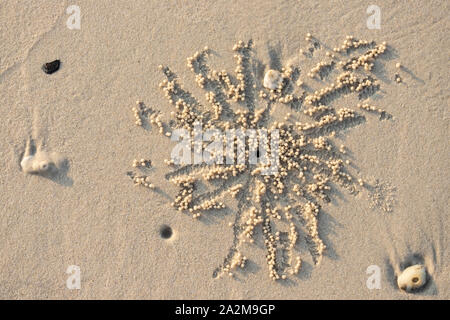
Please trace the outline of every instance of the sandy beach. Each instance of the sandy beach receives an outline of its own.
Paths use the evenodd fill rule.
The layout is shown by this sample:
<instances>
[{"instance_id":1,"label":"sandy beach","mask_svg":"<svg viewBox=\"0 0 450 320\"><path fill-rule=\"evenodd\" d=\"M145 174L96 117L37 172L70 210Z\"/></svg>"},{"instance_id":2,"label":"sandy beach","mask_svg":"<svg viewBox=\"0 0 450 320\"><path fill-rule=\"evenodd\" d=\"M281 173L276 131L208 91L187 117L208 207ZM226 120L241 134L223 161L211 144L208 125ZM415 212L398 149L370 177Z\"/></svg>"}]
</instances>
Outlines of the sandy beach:
<instances>
[{"instance_id":1,"label":"sandy beach","mask_svg":"<svg viewBox=\"0 0 450 320\"><path fill-rule=\"evenodd\" d=\"M187 1L122 0L33 1L3 0L0 4L0 164L0 299L450 299L449 237L449 55L449 4L445 1L377 1L371 11L363 1ZM248 164L241 167L195 165L177 166L170 163L176 128L190 130L197 119L214 128L265 128L280 129L283 177L263 177ZM416 263L426 267L426 285L415 293L401 291L396 282L403 269ZM272 68L281 80L273 91L264 86L264 75ZM49 75L42 70L43 64L60 59L59 70Z\"/></svg>"}]
</instances>

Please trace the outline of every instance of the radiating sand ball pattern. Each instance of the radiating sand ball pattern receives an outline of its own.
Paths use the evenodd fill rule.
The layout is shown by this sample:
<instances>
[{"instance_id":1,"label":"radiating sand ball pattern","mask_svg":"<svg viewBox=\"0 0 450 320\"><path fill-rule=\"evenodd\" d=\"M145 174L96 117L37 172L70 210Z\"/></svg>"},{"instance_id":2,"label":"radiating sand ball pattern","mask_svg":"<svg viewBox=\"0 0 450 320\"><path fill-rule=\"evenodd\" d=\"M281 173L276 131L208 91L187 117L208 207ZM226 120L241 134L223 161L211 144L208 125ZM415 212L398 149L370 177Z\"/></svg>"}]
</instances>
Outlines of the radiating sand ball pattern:
<instances>
[{"instance_id":1,"label":"radiating sand ball pattern","mask_svg":"<svg viewBox=\"0 0 450 320\"><path fill-rule=\"evenodd\" d=\"M233 48L236 65L235 74L222 70L215 70L206 62L210 51L207 47L187 59L187 66L194 74L194 82L205 91L205 99L202 103L181 85L175 73L169 67L159 66L166 78L160 83L160 87L168 101L173 107L171 125L160 125L171 129L183 128L194 135L194 122L201 122L204 129L264 129L269 133L278 130L280 136L278 170L272 175L261 175L262 170L267 169L264 164L249 164L249 151L245 153L245 164L175 165L173 159L164 161L173 170L165 176L179 188L172 205L176 210L187 213L197 219L210 210L219 210L228 206L227 201L235 201L234 222L229 222L235 236L224 262L212 273L215 277L223 275L236 276L236 268L245 268L248 259L243 253L254 245L263 245L266 250L266 259L270 278L274 280L285 279L300 272L302 261L297 244L305 240L313 260L318 265L326 251L326 245L320 235L320 216L322 207L330 202L335 188L345 189L351 194L357 194L367 183L350 167L345 145L336 144L336 133L343 135L352 127L362 124L367 119L359 111L371 113L384 113L383 109L366 102L353 107L337 105L341 96L354 95L360 100L368 99L380 84L371 72L374 60L387 50L387 45L358 40L348 36L341 47L336 47L333 53L323 54L325 61L317 63L308 73L314 77L318 74L322 77L335 77L332 82L313 92L303 90L309 77L302 80L299 76L301 67L289 64L278 70L267 70L263 79L257 78L254 68L252 41L247 42L239 41ZM291 109L283 122L275 121L271 115L275 107ZM145 184L147 179L136 174L129 175L136 184ZM200 191L199 184L208 186L208 191ZM224 157L228 155L237 159L237 155L224 153ZM306 41L312 41L312 36L308 33ZM362 66L362 72L353 72ZM322 74L324 68L331 69ZM359 50L369 50L358 54Z\"/></svg>"}]
</instances>

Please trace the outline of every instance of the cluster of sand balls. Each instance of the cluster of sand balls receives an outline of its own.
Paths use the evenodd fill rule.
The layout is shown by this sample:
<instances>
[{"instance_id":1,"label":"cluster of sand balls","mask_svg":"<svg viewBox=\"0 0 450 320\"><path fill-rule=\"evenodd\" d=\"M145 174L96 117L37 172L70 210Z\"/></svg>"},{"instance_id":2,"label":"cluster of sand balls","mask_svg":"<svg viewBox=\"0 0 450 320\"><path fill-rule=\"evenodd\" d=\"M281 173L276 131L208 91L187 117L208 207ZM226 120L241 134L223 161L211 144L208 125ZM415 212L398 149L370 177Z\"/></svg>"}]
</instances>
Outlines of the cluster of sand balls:
<instances>
[{"instance_id":1,"label":"cluster of sand balls","mask_svg":"<svg viewBox=\"0 0 450 320\"><path fill-rule=\"evenodd\" d=\"M265 219L263 225L263 232L265 240L264 241L267 251L266 259L269 267L269 276L272 280L276 280L280 279L280 277L277 271L275 259L276 259L276 243L274 234L272 232L270 225L270 221L269 219Z\"/></svg>"},{"instance_id":2,"label":"cluster of sand balls","mask_svg":"<svg viewBox=\"0 0 450 320\"><path fill-rule=\"evenodd\" d=\"M298 274L301 268L302 262L301 258L299 257L301 256L297 256L296 258L296 262L293 266L292 273L294 275Z\"/></svg>"},{"instance_id":3,"label":"cluster of sand balls","mask_svg":"<svg viewBox=\"0 0 450 320\"><path fill-rule=\"evenodd\" d=\"M381 108L371 105L367 103L363 103L365 104L357 104L357 107L366 111L379 113L380 114L385 113L385 110L381 109Z\"/></svg>"},{"instance_id":4,"label":"cluster of sand balls","mask_svg":"<svg viewBox=\"0 0 450 320\"><path fill-rule=\"evenodd\" d=\"M309 105L316 105L325 104L326 99L330 96L336 93L349 91L352 92L360 92L369 87L378 85L378 82L372 80L368 77L361 79L349 71L345 71L338 75L335 82L330 85L315 91L314 93L310 94L305 97L305 103Z\"/></svg>"},{"instance_id":5,"label":"cluster of sand balls","mask_svg":"<svg viewBox=\"0 0 450 320\"><path fill-rule=\"evenodd\" d=\"M287 271L289 274L294 275L299 273L301 266L302 261L300 256L296 256L294 264L293 253L294 249L298 239L298 233L296 228L294 222L292 222L292 215L290 215L289 210L292 208L289 206L285 208L286 213L286 217L289 221L288 242L286 248L287 253L288 257L288 263L291 267ZM286 274L282 274L282 279L286 279Z\"/></svg>"},{"instance_id":6,"label":"cluster of sand balls","mask_svg":"<svg viewBox=\"0 0 450 320\"><path fill-rule=\"evenodd\" d=\"M168 79L163 80L158 86L163 90L166 97L171 104L175 105L176 109L176 112L170 114L175 116L179 128L184 128L188 130L192 130L193 123L197 121L201 121L202 117L198 115L195 109L195 106L185 100L185 92L178 82L175 76L169 68L167 67L160 66L160 70L162 70Z\"/></svg>"},{"instance_id":7,"label":"cluster of sand balls","mask_svg":"<svg viewBox=\"0 0 450 320\"><path fill-rule=\"evenodd\" d=\"M399 83L401 83L403 81L402 78L399 73L395 73L394 77L396 82ZM400 62L397 62L396 65L395 65L397 69L402 69L402 66Z\"/></svg>"},{"instance_id":8,"label":"cluster of sand balls","mask_svg":"<svg viewBox=\"0 0 450 320\"><path fill-rule=\"evenodd\" d=\"M289 222L289 229L287 233L288 236L287 243L281 240L281 233L278 231L273 234L272 228L270 223L270 219L258 220L258 222L263 224L264 243L267 249L266 259L269 266L269 276L272 280L287 279L287 274L294 275L299 273L301 267L302 261L300 256L296 256L294 260L294 251L298 238L298 234L294 222L292 222L292 215L288 212L291 210L291 206L285 207L286 217ZM281 273L277 264L277 256L276 251L281 251L279 250L286 252L287 260L282 261L286 264L290 266L284 270L285 274Z\"/></svg>"},{"instance_id":9,"label":"cluster of sand balls","mask_svg":"<svg viewBox=\"0 0 450 320\"><path fill-rule=\"evenodd\" d=\"M373 62L377 57L385 52L387 47L385 42L384 42L380 45L379 45L374 48L369 50L364 54L356 58L352 58L350 59L346 62L342 62L343 68L346 70L355 70L359 68L359 67L363 67L367 71L371 71L374 65Z\"/></svg>"},{"instance_id":10,"label":"cluster of sand balls","mask_svg":"<svg viewBox=\"0 0 450 320\"><path fill-rule=\"evenodd\" d=\"M164 134L164 126L161 120L161 115L156 112L151 108L147 107L142 101L136 101L136 105L132 109L133 114L135 118L135 123L138 127L143 125L143 120L148 117L149 122L152 124L156 124L159 129L160 134ZM166 132L165 135L170 136L170 132Z\"/></svg>"},{"instance_id":11,"label":"cluster of sand balls","mask_svg":"<svg viewBox=\"0 0 450 320\"><path fill-rule=\"evenodd\" d=\"M238 82L237 84L233 84L229 75L225 70L219 71L214 70L210 71L204 67L202 63L204 59L208 54L209 50L206 46L203 51L197 52L191 57L187 58L187 64L189 69L196 74L195 79L200 88L205 88L206 84L214 81L221 84L224 87L225 95L228 99L232 99L234 102L243 101L245 100L245 81L246 81L244 72L245 68L245 56L243 53L251 49L252 44L251 42L245 43L243 41L239 41L233 48L233 50L239 52L233 56L236 60L236 67L235 72ZM213 102L217 107L218 100Z\"/></svg>"},{"instance_id":12,"label":"cluster of sand balls","mask_svg":"<svg viewBox=\"0 0 450 320\"><path fill-rule=\"evenodd\" d=\"M185 101L181 99L179 99L176 103L175 105L177 110L176 114L176 118L179 122L179 126L185 128L189 130L192 128L192 124L201 118L197 117L196 113L194 111L194 107Z\"/></svg>"},{"instance_id":13,"label":"cluster of sand balls","mask_svg":"<svg viewBox=\"0 0 450 320\"><path fill-rule=\"evenodd\" d=\"M304 114L309 116L311 117L323 114L323 113L334 110L332 107L327 106L323 105L318 105L320 106L314 106L304 110Z\"/></svg>"},{"instance_id":14,"label":"cluster of sand balls","mask_svg":"<svg viewBox=\"0 0 450 320\"><path fill-rule=\"evenodd\" d=\"M142 120L143 115L146 111L146 109L142 101L136 101L136 106L133 106L132 109L133 114L135 118L135 124L138 126L142 126L143 124L143 118Z\"/></svg>"},{"instance_id":15,"label":"cluster of sand balls","mask_svg":"<svg viewBox=\"0 0 450 320\"><path fill-rule=\"evenodd\" d=\"M397 83L401 83L403 81L402 78L399 73L395 73L394 78ZM399 62L396 63L396 68L399 69L403 68L402 67L401 63Z\"/></svg>"},{"instance_id":16,"label":"cluster of sand balls","mask_svg":"<svg viewBox=\"0 0 450 320\"><path fill-rule=\"evenodd\" d=\"M200 217L202 211L207 211L213 209L221 209L225 208L225 204L218 199L221 197L211 198L207 199L198 204L194 204L194 199L193 197L195 178L191 176L183 176L171 179L172 182L180 187L180 189L172 204L178 211L187 211L191 213L193 218L196 219Z\"/></svg>"},{"instance_id":17,"label":"cluster of sand balls","mask_svg":"<svg viewBox=\"0 0 450 320\"><path fill-rule=\"evenodd\" d=\"M131 177L133 181L135 186L142 186L150 189L154 189L155 187L155 186L151 181L150 177L149 177L145 175L132 175Z\"/></svg>"},{"instance_id":18,"label":"cluster of sand balls","mask_svg":"<svg viewBox=\"0 0 450 320\"><path fill-rule=\"evenodd\" d=\"M172 206L176 208L179 211L190 211L192 214L192 208L193 198L194 186L195 178L190 176L183 176L181 177L172 178L171 181L172 182L180 187L178 194L172 203ZM197 218L201 215L198 213L193 213L193 218Z\"/></svg>"},{"instance_id":19,"label":"cluster of sand balls","mask_svg":"<svg viewBox=\"0 0 450 320\"><path fill-rule=\"evenodd\" d=\"M203 58L208 54L209 48L205 47L203 51L197 51L192 57L188 57L187 60L187 65L190 70L196 74L195 80L197 84L200 88L204 88L207 81L206 77L201 73L197 73L198 66L201 59L205 59Z\"/></svg>"},{"instance_id":20,"label":"cluster of sand balls","mask_svg":"<svg viewBox=\"0 0 450 320\"><path fill-rule=\"evenodd\" d=\"M142 186L152 190L155 189L155 185L151 182L151 178L149 176L145 175L139 175L132 172L128 172L128 175L132 180L135 186ZM142 158L140 159L134 159L132 165L133 168L137 168L146 169L151 168L152 164L151 160L150 160Z\"/></svg>"},{"instance_id":21,"label":"cluster of sand balls","mask_svg":"<svg viewBox=\"0 0 450 320\"><path fill-rule=\"evenodd\" d=\"M234 198L237 196L242 189L243 188L243 184L239 183L241 184L237 184L231 187L230 188L228 191L230 195Z\"/></svg>"},{"instance_id":22,"label":"cluster of sand balls","mask_svg":"<svg viewBox=\"0 0 450 320\"><path fill-rule=\"evenodd\" d=\"M165 132L163 123L162 123L160 114L152 114L151 116L150 114L149 120L151 124L156 124L158 128L160 134L164 134L169 137L171 136L171 133L169 132Z\"/></svg>"},{"instance_id":23,"label":"cluster of sand balls","mask_svg":"<svg viewBox=\"0 0 450 320\"><path fill-rule=\"evenodd\" d=\"M330 126L340 122L345 122L346 120L353 119L357 116L354 110L345 107L337 110L336 114L329 114L322 116L318 121L303 123L299 122L294 123L299 131L306 131L314 129L318 129Z\"/></svg>"},{"instance_id":24,"label":"cluster of sand balls","mask_svg":"<svg viewBox=\"0 0 450 320\"><path fill-rule=\"evenodd\" d=\"M288 218L288 220L290 220L289 227L289 240L288 249L291 250L294 248L297 242L298 237L298 233L294 224L291 219Z\"/></svg>"},{"instance_id":25,"label":"cluster of sand balls","mask_svg":"<svg viewBox=\"0 0 450 320\"><path fill-rule=\"evenodd\" d=\"M234 275L232 271L238 267L243 268L241 269L245 268L245 266L248 260L238 249L232 257L231 261L225 265L224 264L223 269L222 271L227 274L231 277L235 276Z\"/></svg>"},{"instance_id":26,"label":"cluster of sand balls","mask_svg":"<svg viewBox=\"0 0 450 320\"><path fill-rule=\"evenodd\" d=\"M200 51L195 52L193 56L187 58L187 65L189 69L193 72L195 72L196 65L199 61L200 59L204 58L204 56L208 54L209 49L208 47L204 47L203 51L198 52Z\"/></svg>"},{"instance_id":27,"label":"cluster of sand balls","mask_svg":"<svg viewBox=\"0 0 450 320\"><path fill-rule=\"evenodd\" d=\"M329 86L320 89L315 91L314 93L310 94L305 97L305 104L312 105L319 104L323 98L347 86L351 86L357 84L357 77L349 72L344 72L339 75L336 79L335 83L334 83Z\"/></svg>"},{"instance_id":28,"label":"cluster of sand balls","mask_svg":"<svg viewBox=\"0 0 450 320\"><path fill-rule=\"evenodd\" d=\"M309 202L303 206L302 215L306 222L306 226L310 239L315 245L315 249L317 250L317 254L315 255L316 259L322 259L323 253L326 248L326 246L321 239L318 232L318 221L317 217L319 212L319 208L314 202Z\"/></svg>"},{"instance_id":29,"label":"cluster of sand balls","mask_svg":"<svg viewBox=\"0 0 450 320\"><path fill-rule=\"evenodd\" d=\"M248 241L252 243L254 242L253 235L254 237L254 231L255 227L263 222L262 216L261 215L259 211L256 207L252 207L247 211L246 215L246 219L244 224L244 228L242 232L243 239L244 241Z\"/></svg>"},{"instance_id":30,"label":"cluster of sand balls","mask_svg":"<svg viewBox=\"0 0 450 320\"><path fill-rule=\"evenodd\" d=\"M328 140L325 136L321 136L317 138L312 139L314 147L319 150L321 149L331 151L332 148L328 141Z\"/></svg>"},{"instance_id":31,"label":"cluster of sand balls","mask_svg":"<svg viewBox=\"0 0 450 320\"><path fill-rule=\"evenodd\" d=\"M378 87L379 85L378 81L372 81L371 79L367 78L359 82L358 85L353 89L357 92L360 92L367 88L372 87Z\"/></svg>"},{"instance_id":32,"label":"cluster of sand balls","mask_svg":"<svg viewBox=\"0 0 450 320\"><path fill-rule=\"evenodd\" d=\"M347 53L351 50L357 49L361 47L365 47L373 45L375 43L364 40L357 40L352 36L347 34L346 38L341 46L342 47L335 47L332 51L339 53L343 53L341 52Z\"/></svg>"},{"instance_id":33,"label":"cluster of sand balls","mask_svg":"<svg viewBox=\"0 0 450 320\"><path fill-rule=\"evenodd\" d=\"M216 98L216 96L214 92L210 91L205 94L205 96L206 100L212 105L214 113L214 117L211 119L214 121L219 120L223 110L223 106L222 105Z\"/></svg>"},{"instance_id":34,"label":"cluster of sand balls","mask_svg":"<svg viewBox=\"0 0 450 320\"><path fill-rule=\"evenodd\" d=\"M236 60L237 65L235 69L236 78L239 82L237 86L236 85L237 92L235 101L244 101L245 97L245 84L244 63L244 59L243 55L239 54L235 54L234 57ZM244 45L243 43L239 43L238 46L238 50L241 50L245 48L249 50L248 46Z\"/></svg>"},{"instance_id":35,"label":"cluster of sand balls","mask_svg":"<svg viewBox=\"0 0 450 320\"><path fill-rule=\"evenodd\" d=\"M335 64L335 62L333 61L327 62L321 61L309 71L308 75L310 78L314 78L316 75L321 73L323 69L328 68L332 68Z\"/></svg>"},{"instance_id":36,"label":"cluster of sand balls","mask_svg":"<svg viewBox=\"0 0 450 320\"><path fill-rule=\"evenodd\" d=\"M151 167L152 163L151 160L145 159L141 158L143 159L137 160L139 159L134 159L133 162L132 166L135 168L142 167L148 168Z\"/></svg>"},{"instance_id":37,"label":"cluster of sand balls","mask_svg":"<svg viewBox=\"0 0 450 320\"><path fill-rule=\"evenodd\" d=\"M225 70L219 71L213 70L211 74L211 79L217 81L223 85L226 89L225 94L229 99L233 99L234 102L240 101L244 100L245 94L241 84L233 84L229 75Z\"/></svg>"},{"instance_id":38,"label":"cluster of sand balls","mask_svg":"<svg viewBox=\"0 0 450 320\"><path fill-rule=\"evenodd\" d=\"M256 180L255 187L255 189L253 193L255 198L255 202L257 203L261 203L261 201L267 190L266 184L262 181L260 180ZM252 176L253 175L256 173L252 172ZM258 172L257 174L259 174Z\"/></svg>"},{"instance_id":39,"label":"cluster of sand balls","mask_svg":"<svg viewBox=\"0 0 450 320\"><path fill-rule=\"evenodd\" d=\"M270 207L269 203L266 203L267 208L266 206L265 212L267 216L272 218L275 219L281 220L282 217L281 216L278 208L270 208L269 205Z\"/></svg>"},{"instance_id":40,"label":"cluster of sand balls","mask_svg":"<svg viewBox=\"0 0 450 320\"><path fill-rule=\"evenodd\" d=\"M348 36L343 45L326 54L328 61L318 62L308 75L314 77L327 68L334 69L336 63L343 69L331 84L299 97L294 94L291 83L303 86L303 80L295 81L295 68L291 65L275 70L268 70L261 81L262 88L256 96L245 93L256 88L251 68L252 64L251 57L252 43L240 41L234 45L236 65L233 76L225 70L217 71L206 65L209 51L207 47L187 59L187 66L194 73L195 83L206 92L207 109L182 87L174 73L167 67L159 67L167 78L159 84L165 96L175 109L170 113L174 120L171 124L171 128L184 128L195 136L194 123L201 122L204 128L242 129L266 127L268 134L277 129L280 137L278 149L277 171L270 175L261 174L275 164L249 164L250 150L233 158L242 164L227 165L223 164L204 165L175 173L170 180L179 188L172 205L175 209L189 213L196 219L205 211L225 209L224 195L231 194L240 204L235 222L231 223L236 241L232 247L220 270L224 274L232 275L235 268L245 266L246 259L240 249L243 242L253 243L261 230L267 252L266 257L270 277L275 280L285 279L287 274L297 274L303 262L299 256L295 257L294 250L299 237L296 225L302 224L308 241L308 246L315 263L319 263L327 247L319 236L318 218L322 203L330 203L331 184L346 188L351 192L364 185L364 179L352 176L346 167L350 162L344 158L346 152L344 146L336 147L333 142L337 130L357 120L360 114L348 107L336 107L329 104L329 99L342 94L361 93L368 88L380 85L372 77L363 77L353 71L362 66L367 72L372 69L374 60L388 48L385 43L375 47L374 42L369 42ZM300 114L312 118L305 122L297 115L287 114L283 122L274 121L266 122L267 108L274 103L290 104L302 100L304 108ZM345 62L339 61L342 55L367 47L372 49ZM207 183L213 189L219 181L224 184L212 192L200 192L196 186ZM362 111L385 112L367 103L357 105ZM165 135L161 120L155 115L152 121L160 127L160 133ZM282 211L275 203L279 200L289 203ZM145 176L136 176L138 184L148 183ZM164 160L167 165L174 166L174 160ZM235 102L239 107L232 109L227 107ZM311 41L313 36L307 33L306 40ZM138 117L144 111L136 108ZM281 252L287 253L285 261ZM223 156L212 153L212 157Z\"/></svg>"},{"instance_id":41,"label":"cluster of sand balls","mask_svg":"<svg viewBox=\"0 0 450 320\"><path fill-rule=\"evenodd\" d=\"M202 202L198 205L193 205L189 210L190 212L194 212L198 214L198 212L203 211L207 211L213 209L222 209L226 207L224 203L217 198L211 198L213 199L208 199Z\"/></svg>"},{"instance_id":42,"label":"cluster of sand balls","mask_svg":"<svg viewBox=\"0 0 450 320\"><path fill-rule=\"evenodd\" d=\"M211 180L217 179L221 179L225 180L232 176L234 177L246 170L247 168L246 164L235 164L237 165L223 166L214 166L210 168L208 168L206 172L203 173L203 177L206 181Z\"/></svg>"}]
</instances>

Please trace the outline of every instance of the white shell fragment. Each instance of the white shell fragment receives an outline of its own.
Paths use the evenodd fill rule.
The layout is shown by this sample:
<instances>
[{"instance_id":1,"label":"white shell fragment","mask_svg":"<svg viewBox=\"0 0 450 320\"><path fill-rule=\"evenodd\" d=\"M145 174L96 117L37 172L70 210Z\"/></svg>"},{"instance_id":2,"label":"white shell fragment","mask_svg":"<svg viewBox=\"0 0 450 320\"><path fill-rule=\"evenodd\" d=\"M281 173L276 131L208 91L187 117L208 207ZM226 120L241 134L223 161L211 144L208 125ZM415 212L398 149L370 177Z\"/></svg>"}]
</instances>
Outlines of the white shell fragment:
<instances>
[{"instance_id":1,"label":"white shell fragment","mask_svg":"<svg viewBox=\"0 0 450 320\"><path fill-rule=\"evenodd\" d=\"M23 172L30 174L44 174L54 170L57 170L61 163L61 157L54 153L49 154L49 153L42 149L42 145L38 146L36 151L34 152L31 144L31 140L28 139L24 155L20 163Z\"/></svg>"},{"instance_id":2,"label":"white shell fragment","mask_svg":"<svg viewBox=\"0 0 450 320\"><path fill-rule=\"evenodd\" d=\"M40 174L44 173L48 171L50 167L50 162L46 159L39 159L35 156L27 156L22 159L21 164L22 170L26 173L35 173ZM42 155L41 157L38 158L42 158Z\"/></svg>"},{"instance_id":3,"label":"white shell fragment","mask_svg":"<svg viewBox=\"0 0 450 320\"><path fill-rule=\"evenodd\" d=\"M407 268L398 276L397 283L400 289L409 292L418 289L424 285L427 281L426 276L426 271L425 266L421 265L414 265Z\"/></svg>"},{"instance_id":4,"label":"white shell fragment","mask_svg":"<svg viewBox=\"0 0 450 320\"><path fill-rule=\"evenodd\" d=\"M281 87L283 80L283 78L280 72L272 69L267 71L264 77L264 81L263 83L264 87L269 88L267 89L275 90Z\"/></svg>"}]
</instances>

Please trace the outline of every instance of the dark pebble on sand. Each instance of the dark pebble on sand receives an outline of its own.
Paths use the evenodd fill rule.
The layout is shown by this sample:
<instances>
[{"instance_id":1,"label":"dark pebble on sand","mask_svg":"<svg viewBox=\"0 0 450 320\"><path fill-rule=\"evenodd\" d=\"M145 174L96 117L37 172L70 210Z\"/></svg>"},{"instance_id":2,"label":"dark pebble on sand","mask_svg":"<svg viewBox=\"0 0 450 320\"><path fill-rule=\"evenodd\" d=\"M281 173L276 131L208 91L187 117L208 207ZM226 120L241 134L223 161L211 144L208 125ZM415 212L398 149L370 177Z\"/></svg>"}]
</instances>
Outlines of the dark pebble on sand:
<instances>
[{"instance_id":1,"label":"dark pebble on sand","mask_svg":"<svg viewBox=\"0 0 450 320\"><path fill-rule=\"evenodd\" d=\"M60 60L56 60L51 62L46 63L42 66L42 70L47 74L51 74L59 70L60 66Z\"/></svg>"}]
</instances>

